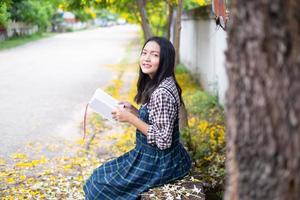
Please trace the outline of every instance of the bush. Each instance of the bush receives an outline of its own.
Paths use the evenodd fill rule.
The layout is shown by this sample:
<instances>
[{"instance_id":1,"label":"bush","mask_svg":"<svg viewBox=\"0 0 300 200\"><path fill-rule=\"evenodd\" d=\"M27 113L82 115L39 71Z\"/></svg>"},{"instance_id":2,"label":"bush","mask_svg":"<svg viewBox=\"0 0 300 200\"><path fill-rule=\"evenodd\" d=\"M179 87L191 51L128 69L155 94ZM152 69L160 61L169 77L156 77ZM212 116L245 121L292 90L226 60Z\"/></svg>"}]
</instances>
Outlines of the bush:
<instances>
[{"instance_id":1,"label":"bush","mask_svg":"<svg viewBox=\"0 0 300 200\"><path fill-rule=\"evenodd\" d=\"M14 20L24 22L26 23L38 25L40 30L46 30L46 28L50 25L51 21L51 19L55 11L54 7L51 3L47 1L29 0L24 0L26 1L21 1L14 3L11 10L12 18Z\"/></svg>"},{"instance_id":2,"label":"bush","mask_svg":"<svg viewBox=\"0 0 300 200\"><path fill-rule=\"evenodd\" d=\"M183 90L183 97L188 113L188 126L182 133L182 137L191 153L196 169L200 171L202 176L202 180L212 185L217 185L219 186L224 184L225 168L225 137L224 114L223 108L218 103L217 97L210 95L202 90L188 72L183 66L178 66L176 70L176 76L180 85Z\"/></svg>"},{"instance_id":3,"label":"bush","mask_svg":"<svg viewBox=\"0 0 300 200\"><path fill-rule=\"evenodd\" d=\"M6 3L5 2L1 2L0 5L0 27L5 27L9 24L10 18L10 13L8 11L8 7Z\"/></svg>"}]
</instances>

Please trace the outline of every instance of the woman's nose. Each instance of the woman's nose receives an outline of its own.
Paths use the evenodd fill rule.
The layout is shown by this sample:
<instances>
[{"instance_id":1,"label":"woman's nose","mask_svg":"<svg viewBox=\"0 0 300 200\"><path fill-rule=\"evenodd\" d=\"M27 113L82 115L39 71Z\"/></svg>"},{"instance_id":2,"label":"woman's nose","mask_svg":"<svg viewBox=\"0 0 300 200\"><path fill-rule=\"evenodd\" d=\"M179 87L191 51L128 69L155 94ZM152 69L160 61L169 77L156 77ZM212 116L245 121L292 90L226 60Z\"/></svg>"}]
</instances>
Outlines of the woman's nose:
<instances>
[{"instance_id":1,"label":"woman's nose","mask_svg":"<svg viewBox=\"0 0 300 200\"><path fill-rule=\"evenodd\" d=\"M150 60L151 56L150 54L146 54L145 57L145 61L150 61L151 59Z\"/></svg>"}]
</instances>

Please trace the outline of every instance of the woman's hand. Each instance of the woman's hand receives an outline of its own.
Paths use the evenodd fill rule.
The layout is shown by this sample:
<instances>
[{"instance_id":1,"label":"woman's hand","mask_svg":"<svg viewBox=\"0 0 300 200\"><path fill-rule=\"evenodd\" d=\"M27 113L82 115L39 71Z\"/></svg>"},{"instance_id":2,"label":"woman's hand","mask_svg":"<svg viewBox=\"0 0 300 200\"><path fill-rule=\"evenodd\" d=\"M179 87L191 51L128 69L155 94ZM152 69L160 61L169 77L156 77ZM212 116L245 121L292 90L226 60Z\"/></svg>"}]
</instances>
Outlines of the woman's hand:
<instances>
[{"instance_id":1,"label":"woman's hand","mask_svg":"<svg viewBox=\"0 0 300 200\"><path fill-rule=\"evenodd\" d=\"M127 109L125 107L121 107L121 106L115 110L111 113L114 120L115 119L116 121L123 122L130 122L130 118L131 120L134 116L135 117L133 113L132 113Z\"/></svg>"},{"instance_id":2,"label":"woman's hand","mask_svg":"<svg viewBox=\"0 0 300 200\"><path fill-rule=\"evenodd\" d=\"M128 102L124 101L120 101L122 102L119 102L119 104L122 108L122 106L128 111L136 116L138 115L138 111L133 105Z\"/></svg>"},{"instance_id":3,"label":"woman's hand","mask_svg":"<svg viewBox=\"0 0 300 200\"><path fill-rule=\"evenodd\" d=\"M128 102L120 102L119 104L120 106L115 110L111 113L114 120L121 122L127 122L134 126L138 129L144 134L147 135L147 133L149 125L142 120L138 117L138 110Z\"/></svg>"}]
</instances>

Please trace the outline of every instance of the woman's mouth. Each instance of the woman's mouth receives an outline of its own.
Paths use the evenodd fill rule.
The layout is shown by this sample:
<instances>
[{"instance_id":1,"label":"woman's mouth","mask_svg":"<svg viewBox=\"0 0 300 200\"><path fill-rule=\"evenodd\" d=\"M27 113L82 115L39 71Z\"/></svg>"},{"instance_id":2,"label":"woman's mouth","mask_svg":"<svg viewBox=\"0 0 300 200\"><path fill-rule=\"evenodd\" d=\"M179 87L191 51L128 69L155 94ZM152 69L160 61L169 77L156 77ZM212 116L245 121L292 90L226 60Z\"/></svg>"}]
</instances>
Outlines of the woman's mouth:
<instances>
[{"instance_id":1,"label":"woman's mouth","mask_svg":"<svg viewBox=\"0 0 300 200\"><path fill-rule=\"evenodd\" d=\"M151 65L147 64L146 64L141 65L145 68L151 68Z\"/></svg>"}]
</instances>

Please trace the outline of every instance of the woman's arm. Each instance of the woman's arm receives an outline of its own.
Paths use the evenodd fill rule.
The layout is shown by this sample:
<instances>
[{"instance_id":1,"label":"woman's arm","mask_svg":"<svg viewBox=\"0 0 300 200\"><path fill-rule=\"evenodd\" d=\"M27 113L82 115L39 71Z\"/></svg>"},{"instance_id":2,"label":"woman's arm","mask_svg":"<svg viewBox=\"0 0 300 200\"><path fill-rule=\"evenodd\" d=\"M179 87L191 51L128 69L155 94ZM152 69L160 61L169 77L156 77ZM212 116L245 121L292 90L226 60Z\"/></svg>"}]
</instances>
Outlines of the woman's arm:
<instances>
[{"instance_id":1,"label":"woman's arm","mask_svg":"<svg viewBox=\"0 0 300 200\"><path fill-rule=\"evenodd\" d=\"M130 118L128 122L134 126L143 133L143 134L147 136L147 132L148 132L149 125L136 116L133 116L135 117Z\"/></svg>"},{"instance_id":2,"label":"woman's arm","mask_svg":"<svg viewBox=\"0 0 300 200\"><path fill-rule=\"evenodd\" d=\"M147 144L155 144L158 148L162 150L171 147L173 138L172 137L173 134L175 121L178 116L177 113L177 103L176 99L171 92L164 88L160 88L155 92L153 93L150 102L147 107L149 111L149 120L151 123L148 128L147 133Z\"/></svg>"}]
</instances>

